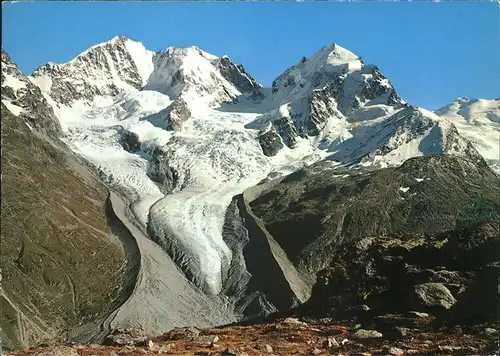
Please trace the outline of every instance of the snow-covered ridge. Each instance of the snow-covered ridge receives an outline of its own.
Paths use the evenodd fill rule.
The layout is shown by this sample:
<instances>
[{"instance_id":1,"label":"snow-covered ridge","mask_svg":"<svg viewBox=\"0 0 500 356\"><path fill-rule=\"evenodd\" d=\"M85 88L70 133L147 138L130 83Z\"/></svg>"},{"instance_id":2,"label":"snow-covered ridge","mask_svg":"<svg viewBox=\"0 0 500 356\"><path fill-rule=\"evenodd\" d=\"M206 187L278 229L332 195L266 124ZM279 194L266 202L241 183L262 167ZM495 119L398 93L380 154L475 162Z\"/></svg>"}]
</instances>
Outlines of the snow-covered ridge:
<instances>
[{"instance_id":1,"label":"snow-covered ridge","mask_svg":"<svg viewBox=\"0 0 500 356\"><path fill-rule=\"evenodd\" d=\"M71 106L78 101L83 101L89 104L98 96L115 96L125 92L141 89L159 91L174 100L180 97L187 102L202 101L208 105L218 105L223 102L232 101L244 94L251 94L260 87L241 67L234 64L226 57L219 58L196 47L179 48L169 47L166 51L154 52L147 50L142 43L123 36L118 36L106 42L91 47L67 63L61 64L49 63L37 69L30 78L57 104Z\"/></svg>"},{"instance_id":2,"label":"snow-covered ridge","mask_svg":"<svg viewBox=\"0 0 500 356\"><path fill-rule=\"evenodd\" d=\"M151 90L158 91L174 99L181 97L185 101L192 104L192 108L196 109L196 104L201 103L210 106L217 106L224 102L230 102L244 93L238 89L238 83L234 83L229 80L234 78L224 76L219 64L223 59L216 57L205 52L196 47L190 47L188 48L170 48L165 52L160 52L156 53L153 59L154 69L144 90ZM245 73L241 73L234 65L235 80L238 74L243 77ZM248 78L240 78L244 81L252 81Z\"/></svg>"},{"instance_id":3,"label":"snow-covered ridge","mask_svg":"<svg viewBox=\"0 0 500 356\"><path fill-rule=\"evenodd\" d=\"M351 138L340 143L331 144L329 149L336 151L331 157L342 162L358 162L363 166L372 168L377 167L381 168L399 165L411 157L450 154L469 158L478 161L482 159L470 142L459 135L454 125L448 121L422 108L408 107L397 111L391 115L373 122L366 121L355 127Z\"/></svg>"},{"instance_id":4,"label":"snow-covered ridge","mask_svg":"<svg viewBox=\"0 0 500 356\"><path fill-rule=\"evenodd\" d=\"M469 140L477 150L488 162L497 173L500 174L500 98L492 100L480 99L459 98L452 103L436 111L436 114L446 119L455 125L460 135Z\"/></svg>"}]
</instances>

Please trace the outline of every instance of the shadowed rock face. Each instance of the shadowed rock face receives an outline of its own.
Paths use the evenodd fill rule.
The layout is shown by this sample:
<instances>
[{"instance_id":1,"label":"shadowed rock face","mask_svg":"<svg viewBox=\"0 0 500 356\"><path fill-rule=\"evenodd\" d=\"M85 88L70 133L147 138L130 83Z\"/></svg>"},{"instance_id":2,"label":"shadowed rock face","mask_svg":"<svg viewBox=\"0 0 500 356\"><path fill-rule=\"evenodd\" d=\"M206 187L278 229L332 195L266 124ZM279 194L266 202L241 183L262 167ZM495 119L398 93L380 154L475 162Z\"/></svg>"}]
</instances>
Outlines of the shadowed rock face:
<instances>
[{"instance_id":1,"label":"shadowed rock face","mask_svg":"<svg viewBox=\"0 0 500 356\"><path fill-rule=\"evenodd\" d=\"M372 100L385 94L387 94L387 101L384 103L387 105L399 105L403 103L402 99L401 99L392 86L382 85L387 79L380 71L376 66L371 66L372 69L371 74L372 75L365 83L361 91L360 96L362 101Z\"/></svg>"},{"instance_id":2,"label":"shadowed rock face","mask_svg":"<svg viewBox=\"0 0 500 356\"><path fill-rule=\"evenodd\" d=\"M137 134L126 130L121 128L122 129L118 131L120 136L119 141L122 146L125 150L129 152L134 153L140 150L141 146L139 138Z\"/></svg>"},{"instance_id":3,"label":"shadowed rock face","mask_svg":"<svg viewBox=\"0 0 500 356\"><path fill-rule=\"evenodd\" d=\"M276 133L278 133L281 138L286 145L290 148L295 148L297 144L297 138L300 136L291 118L287 116L277 119L277 120L273 121L273 127Z\"/></svg>"},{"instance_id":4,"label":"shadowed rock face","mask_svg":"<svg viewBox=\"0 0 500 356\"><path fill-rule=\"evenodd\" d=\"M265 132L261 133L259 136L259 142L262 148L263 152L266 156L275 156L283 146L280 135L279 137L274 126L271 126L271 128Z\"/></svg>"},{"instance_id":5,"label":"shadowed rock face","mask_svg":"<svg viewBox=\"0 0 500 356\"><path fill-rule=\"evenodd\" d=\"M252 76L247 73L244 69L242 65L237 65L232 62L228 57L221 57L218 63L218 67L221 74L225 79L231 83L242 93L259 93L260 86ZM257 99L259 94L255 94Z\"/></svg>"},{"instance_id":6,"label":"shadowed rock face","mask_svg":"<svg viewBox=\"0 0 500 356\"><path fill-rule=\"evenodd\" d=\"M183 123L191 116L191 112L188 107L187 103L181 98L177 98L166 110L166 130L181 131Z\"/></svg>"},{"instance_id":7,"label":"shadowed rock face","mask_svg":"<svg viewBox=\"0 0 500 356\"><path fill-rule=\"evenodd\" d=\"M154 150L151 162L148 167L148 174L151 179L158 184L161 191L165 194L170 194L176 189L183 189L183 183L180 178L179 174L174 167L171 166L169 161L173 154L172 149L168 147L159 148L159 147Z\"/></svg>"},{"instance_id":8,"label":"shadowed rock face","mask_svg":"<svg viewBox=\"0 0 500 356\"><path fill-rule=\"evenodd\" d=\"M315 90L312 92L308 101L308 117L305 124L305 130L309 136L315 136L320 134L326 126L327 121L333 117L340 119L342 116L336 106L335 100L338 94L335 88L327 85L325 88Z\"/></svg>"}]
</instances>

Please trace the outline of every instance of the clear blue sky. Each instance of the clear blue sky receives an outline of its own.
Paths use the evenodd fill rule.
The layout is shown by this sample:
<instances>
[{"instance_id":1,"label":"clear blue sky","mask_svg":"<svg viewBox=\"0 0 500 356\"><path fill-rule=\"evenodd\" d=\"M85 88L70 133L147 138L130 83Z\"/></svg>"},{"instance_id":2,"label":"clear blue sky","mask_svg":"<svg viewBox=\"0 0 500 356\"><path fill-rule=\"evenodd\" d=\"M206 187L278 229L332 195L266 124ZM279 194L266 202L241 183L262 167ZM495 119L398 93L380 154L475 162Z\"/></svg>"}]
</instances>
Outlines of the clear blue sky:
<instances>
[{"instance_id":1,"label":"clear blue sky","mask_svg":"<svg viewBox=\"0 0 500 356\"><path fill-rule=\"evenodd\" d=\"M158 2L30 2L3 4L2 46L25 73L29 74L37 67L49 61L66 62L90 46L108 40L117 35L125 35L142 42L151 50L158 50L173 46L197 46L216 55L227 55L244 66L263 85L270 85L273 79L304 56L309 56L325 45L335 42L363 57L366 63L376 64L391 81L401 96L411 103L431 109L437 109L459 96L489 98L500 97L500 51L499 4L492 2L423 2L373 2L321 2L281 3L231 2L178 3Z\"/></svg>"}]
</instances>

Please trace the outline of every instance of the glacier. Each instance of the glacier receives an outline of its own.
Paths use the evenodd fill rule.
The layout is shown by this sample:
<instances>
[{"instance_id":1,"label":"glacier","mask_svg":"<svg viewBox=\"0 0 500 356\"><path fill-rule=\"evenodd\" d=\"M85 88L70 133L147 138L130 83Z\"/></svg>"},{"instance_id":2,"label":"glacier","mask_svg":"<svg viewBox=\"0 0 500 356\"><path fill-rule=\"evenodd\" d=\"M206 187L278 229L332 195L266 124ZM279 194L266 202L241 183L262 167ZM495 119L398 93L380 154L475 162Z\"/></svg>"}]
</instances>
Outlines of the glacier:
<instances>
[{"instance_id":1,"label":"glacier","mask_svg":"<svg viewBox=\"0 0 500 356\"><path fill-rule=\"evenodd\" d=\"M225 113L206 107L203 114L191 117L181 132L168 132L143 119L149 113L161 111L169 102L168 98L159 99L157 91L140 91L140 107L126 112L123 105L137 98L117 102L107 106L97 103L82 110L64 111L61 117L65 134L64 140L73 150L96 166L107 184L124 195L131 204L131 208L142 228L151 232L164 244L175 241L177 253L184 253L181 264L189 264L190 271L201 271L195 282L208 293L218 294L222 287L222 280L231 259L231 253L221 237L226 210L233 196L258 183L272 173L287 174L302 166L304 156L310 156L307 162L311 163L325 156L326 152L315 152L313 147L305 143L297 150L283 150L278 156L270 158L264 155L256 139L259 130L246 129L245 125L255 119L257 114L247 113ZM156 147L169 152L168 165L177 172L177 184L169 194L164 194L148 173L152 152ZM118 143L114 129L118 125L138 135L143 149L140 153L128 153Z\"/></svg>"}]
</instances>

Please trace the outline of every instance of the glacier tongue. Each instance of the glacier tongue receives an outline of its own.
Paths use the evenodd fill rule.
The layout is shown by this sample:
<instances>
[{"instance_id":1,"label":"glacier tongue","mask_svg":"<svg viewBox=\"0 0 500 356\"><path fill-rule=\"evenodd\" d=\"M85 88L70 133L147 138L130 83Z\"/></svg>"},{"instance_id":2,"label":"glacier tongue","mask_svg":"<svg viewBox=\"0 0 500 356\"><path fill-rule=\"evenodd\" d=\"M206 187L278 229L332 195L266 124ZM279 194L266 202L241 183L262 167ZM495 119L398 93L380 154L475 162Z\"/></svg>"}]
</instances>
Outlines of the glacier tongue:
<instances>
[{"instance_id":1,"label":"glacier tongue","mask_svg":"<svg viewBox=\"0 0 500 356\"><path fill-rule=\"evenodd\" d=\"M141 44L124 37L116 37L110 41L92 47L66 64L49 64L36 71L30 79L42 88L45 96L52 104L65 131L65 139L70 146L97 168L105 182L126 197L139 223L170 255L189 278L208 293L219 294L231 259L231 252L222 239L222 229L226 210L233 196L256 184L271 172L290 171L325 156L313 148L307 139L299 138L293 150L283 149L273 158L265 157L259 144L257 130L245 128L246 124L254 120L258 114L217 111L213 108L225 103L247 102L254 104L265 99L261 87L240 65L236 65L227 57L215 57L195 47L183 48L170 48L164 52L150 53ZM185 103L186 107L176 125L172 125L166 115L172 105ZM180 132L165 131L171 126L175 126Z\"/></svg>"},{"instance_id":2,"label":"glacier tongue","mask_svg":"<svg viewBox=\"0 0 500 356\"><path fill-rule=\"evenodd\" d=\"M154 204L150 211L148 231L151 237L165 248L187 274L192 276L192 280L206 291L213 294L219 293L231 259L231 252L222 239L222 230L226 210L233 196L254 185L267 176L271 169L271 163L262 153L256 139L256 132L244 129L244 123L255 118L253 114L231 114L209 111L204 116L191 118L182 133L176 134L162 150L169 150L164 159L166 160L160 169L175 171L175 183L171 188L172 194L168 194Z\"/></svg>"}]
</instances>

